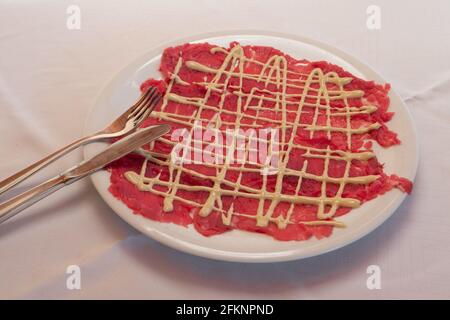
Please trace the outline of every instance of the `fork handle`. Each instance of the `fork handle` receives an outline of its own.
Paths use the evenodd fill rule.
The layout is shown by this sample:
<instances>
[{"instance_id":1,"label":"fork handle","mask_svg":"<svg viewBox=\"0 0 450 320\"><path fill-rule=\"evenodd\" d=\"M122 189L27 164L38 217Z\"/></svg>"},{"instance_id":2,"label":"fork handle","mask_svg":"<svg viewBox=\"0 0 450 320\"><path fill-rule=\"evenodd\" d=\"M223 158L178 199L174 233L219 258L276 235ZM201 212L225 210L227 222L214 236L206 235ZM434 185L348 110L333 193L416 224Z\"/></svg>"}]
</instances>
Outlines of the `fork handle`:
<instances>
[{"instance_id":1,"label":"fork handle","mask_svg":"<svg viewBox=\"0 0 450 320\"><path fill-rule=\"evenodd\" d=\"M87 136L77 140L40 160L32 164L9 177L0 182L0 194L4 193L11 188L37 172L42 169L69 152L93 140L95 136Z\"/></svg>"},{"instance_id":2,"label":"fork handle","mask_svg":"<svg viewBox=\"0 0 450 320\"><path fill-rule=\"evenodd\" d=\"M54 192L60 189L68 183L70 182L70 178L68 178L63 175L59 175L13 198L0 204L0 224L12 217L24 209Z\"/></svg>"}]
</instances>

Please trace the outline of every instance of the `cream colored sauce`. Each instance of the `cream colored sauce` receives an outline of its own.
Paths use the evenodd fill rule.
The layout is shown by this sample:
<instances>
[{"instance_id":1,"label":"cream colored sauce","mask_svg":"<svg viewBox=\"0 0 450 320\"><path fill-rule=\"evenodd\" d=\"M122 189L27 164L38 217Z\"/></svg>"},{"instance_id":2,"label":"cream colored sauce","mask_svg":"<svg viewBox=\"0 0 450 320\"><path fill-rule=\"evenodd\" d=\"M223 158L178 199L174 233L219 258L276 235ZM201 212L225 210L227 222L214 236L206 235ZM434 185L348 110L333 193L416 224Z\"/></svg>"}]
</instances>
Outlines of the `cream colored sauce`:
<instances>
[{"instance_id":1,"label":"cream colored sauce","mask_svg":"<svg viewBox=\"0 0 450 320\"><path fill-rule=\"evenodd\" d=\"M351 147L351 134L362 134L381 127L379 122L357 128L351 128L351 116L358 114L370 114L378 109L374 106L349 107L348 98L361 98L365 92L358 90L348 91L343 88L353 80L349 77L340 78L335 72L325 74L318 67L309 74L298 73L288 70L285 56L273 56L265 63L245 57L241 46L236 46L228 51L219 47L213 48L210 52L227 54L222 64L217 70L194 61L183 61L186 68L214 75L210 82L198 82L207 89L204 97L199 98L185 97L171 92L173 84L190 85L178 75L183 63L182 56L178 60L159 112L153 112L151 116L183 125L189 128L191 138L194 128L194 123L202 120L201 116L202 110L212 110L217 112L211 122L218 131L223 124L235 126L236 131L242 126L256 128L260 126L256 121L266 121L270 123L276 123L281 130L281 140L280 145L288 148L279 152L280 157L274 192L267 191L267 175L263 175L262 188L258 189L241 184L242 174L248 172L260 172L269 164L255 164L256 168L246 168L243 162L240 166L231 166L227 160L234 152L238 135L233 135L232 145L227 147L228 152L224 157L224 165L203 163L217 171L212 177L184 167L181 158L181 164L170 160L170 155L141 150L146 159L139 174L130 170L124 176L140 190L154 193L164 197L163 211L169 212L173 210L173 204L175 200L200 208L199 215L206 217L214 210L221 212L223 223L230 226L233 216L243 216L255 219L258 226L266 226L272 222L282 229L292 223L291 218L296 204L310 204L318 206L317 220L300 222L306 225L331 225L342 228L344 223L334 220L324 220L333 218L339 206L354 208L360 207L360 200L342 197L346 184L368 184L379 178L375 175L349 177L351 160L368 160L375 155L370 151L354 153L336 150L314 148L297 145L293 142L294 134L287 140L287 128L295 132L299 127L309 131L312 138L315 131L325 131L329 138L332 132L342 132L346 134L348 146ZM308 160L304 160L302 170L293 170L287 167L290 153L296 148L304 151L302 157L324 159L323 175L316 175L307 172ZM234 211L233 204L225 211L222 202L222 196L241 197L259 200L256 215L247 215ZM317 197L302 196L298 195L304 178L315 180L321 183L321 195ZM162 181L159 175L152 178L146 177L145 173L148 161L169 168L169 181ZM169 101L197 107L192 116L171 114L164 111ZM243 79L249 79L264 83L266 88L270 85L275 85L279 92L253 88L248 94L241 91ZM209 195L205 203L198 203L183 198L176 194L178 190L207 192ZM181 173L187 173L193 176L210 181L212 186L193 186L180 183ZM328 176L330 160L346 161L344 176L337 178ZM282 185L284 176L298 176L295 195L282 194ZM222 109L227 88L232 88L237 98L236 111ZM304 107L314 108L313 120L312 124L300 124L300 117ZM272 216L280 201L290 203L286 216ZM262 67L259 74L245 74L244 69L245 63L255 63ZM206 104L212 92L221 92L221 99L217 107ZM335 127L331 125L331 116L341 116L346 118L346 127ZM336 195L330 198L326 195L327 182L339 185ZM273 119L260 116L260 111L281 112L281 119ZM237 182L226 181L225 176L229 170L239 171ZM326 124L321 126L317 123L320 109L325 110ZM234 123L222 121L220 114L230 114L237 117ZM341 108L334 108L329 105L331 100L342 100L345 106ZM203 141L199 147L192 147L190 142L186 147L187 151L202 151ZM262 101L271 101L275 103L275 109L262 107ZM239 78L239 86L229 85L229 81L232 77ZM288 87L303 90L300 94L287 93ZM162 137L160 141L173 146L177 143ZM256 110L256 115L250 115L243 112L248 109ZM244 118L252 119L252 124L240 124ZM154 188L155 185L165 187L168 191L161 191ZM295 121L287 121L289 114L295 114ZM332 90L327 87L327 83L332 83L337 88ZM265 200L270 201L269 209L264 210ZM307 97L316 99L316 103L306 102ZM249 143L245 143L245 155L249 152ZM258 105L249 105L254 99L258 99ZM256 93L266 93L272 96L255 95ZM223 190L221 184L232 188ZM294 111L287 108L292 105L296 107ZM312 87L313 83L320 87ZM310 96L309 92L317 92Z\"/></svg>"}]
</instances>

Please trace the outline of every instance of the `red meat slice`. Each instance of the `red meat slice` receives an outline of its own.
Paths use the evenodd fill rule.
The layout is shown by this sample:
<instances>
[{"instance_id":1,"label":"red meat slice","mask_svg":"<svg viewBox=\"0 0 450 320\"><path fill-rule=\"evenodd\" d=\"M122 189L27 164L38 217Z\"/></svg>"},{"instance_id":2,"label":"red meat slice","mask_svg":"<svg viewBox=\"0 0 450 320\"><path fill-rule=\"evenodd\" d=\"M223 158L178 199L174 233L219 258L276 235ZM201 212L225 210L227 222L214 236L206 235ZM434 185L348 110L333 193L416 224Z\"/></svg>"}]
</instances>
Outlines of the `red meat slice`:
<instances>
[{"instance_id":1,"label":"red meat slice","mask_svg":"<svg viewBox=\"0 0 450 320\"><path fill-rule=\"evenodd\" d=\"M185 226L193 224L198 232L206 236L218 234L234 229L267 234L279 240L305 240L313 237L320 239L331 235L333 227L328 225L311 226L301 222L317 220L317 205L295 204L291 218L292 223L283 229L272 223L265 227L257 226L254 218L234 215L229 226L222 222L222 212L214 211L206 217L199 216L200 207L175 199L172 212L163 212L163 195L141 191L126 179L125 173L129 171L140 172L144 158L136 155L129 155L110 165L111 177L110 192L138 214L157 221L174 223ZM345 90L363 90L363 98L351 98L347 100L350 107L361 107L363 103L377 106L375 113L353 116L351 120L352 129L379 122L381 128L365 133L352 135L349 149L346 133L332 132L329 138L324 130L315 132L311 138L309 131L300 126L294 134L294 144L308 147L356 152L365 151L371 147L371 140L377 141L382 147L389 147L400 143L396 133L389 130L386 124L394 114L388 111L389 103L389 85L382 85L360 79L339 67L324 61L311 62L295 59L274 48L259 46L243 46L245 57L264 63L275 55L285 56L289 72L287 81L296 81L298 73L309 74L314 68L319 68L325 73L334 72L340 77L352 77L352 81L345 85ZM210 52L214 45L204 43L200 44L188 44L166 49L163 54L160 67L163 80L149 79L140 86L143 92L150 86L156 86L162 93L166 92L181 56L183 62L194 61L211 68L218 69L222 65L227 54L237 43L231 43L226 52ZM383 173L383 165L374 157L368 160L353 160L350 167L350 177L369 175L380 175L379 179L367 185L347 183L341 196L366 202L394 188L410 193L413 185L408 179ZM215 74L189 69L184 62L176 75L186 84L173 83L170 92L186 97L204 97L206 90L200 83L211 81ZM305 160L309 160L306 173L321 175L324 170L324 160L319 158L306 158L302 150L292 149L287 167L293 170L301 170ZM255 216L260 200L240 197L221 196L223 208L225 212L233 205L234 212ZM240 86L243 93L248 93L257 88L277 92L275 84L264 87L264 81L243 78L241 87L239 77L230 77L226 91ZM258 114L267 120L257 120L257 124L266 127L275 127L281 114L274 111L274 102L264 101L262 106L267 109ZM304 177L298 195L317 197L321 195L321 183ZM170 101L165 108L164 112L184 116L191 116L197 107ZM180 179L184 185L212 187L212 181L184 171ZM162 181L169 178L169 168L148 161L145 176L152 177L159 176ZM195 191L177 190L177 196L201 204L205 202L209 193L205 191ZM262 187L262 177L259 173L247 172L242 175L241 185L257 188ZM330 160L328 175L337 178L342 177L345 169L345 161ZM282 193L295 195L298 178L286 175L283 180ZM185 168L207 177L215 175L215 170L200 164L185 164ZM173 130L187 127L182 124L152 117L147 119L141 126L147 126L159 123L169 123ZM285 202L279 202L272 217L286 216L292 204ZM259 63L244 63L244 73L258 75L263 67ZM300 124L312 123L314 108L305 107L300 118ZM237 97L231 94L225 97L223 109L236 111ZM172 145L157 141L151 151L167 154L171 153ZM327 196L333 197L340 187L336 184L326 183ZM335 116L330 124L335 127L345 127L346 118ZM297 106L289 104L287 116L289 122L294 122ZM221 94L212 92L207 104L218 106ZM238 178L238 171L228 170L225 180L235 183ZM268 176L267 191L274 191L277 176ZM221 119L233 124L236 120L236 115L221 113ZM212 119L216 112L208 109L200 117L205 120ZM335 217L339 217L349 212L350 208L338 207ZM334 100L329 103L334 108L344 108L342 100ZM244 117L241 121L241 126L249 125L252 121ZM301 93L300 89L289 88L287 94ZM257 111L249 109L243 112L251 116ZM162 186L154 186L157 191L168 191ZM318 123L325 121L323 115L319 115ZM266 199L263 207L268 208L270 202ZM155 111L162 111L159 105ZM222 189L230 188L223 184Z\"/></svg>"}]
</instances>

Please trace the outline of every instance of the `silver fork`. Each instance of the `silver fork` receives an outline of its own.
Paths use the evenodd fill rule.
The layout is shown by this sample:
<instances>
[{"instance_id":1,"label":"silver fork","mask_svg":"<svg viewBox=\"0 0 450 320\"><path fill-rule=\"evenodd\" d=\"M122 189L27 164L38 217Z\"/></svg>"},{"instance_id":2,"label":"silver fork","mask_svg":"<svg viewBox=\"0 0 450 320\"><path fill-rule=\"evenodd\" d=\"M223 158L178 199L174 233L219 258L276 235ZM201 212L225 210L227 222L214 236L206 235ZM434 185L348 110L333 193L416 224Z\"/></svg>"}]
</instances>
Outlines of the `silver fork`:
<instances>
[{"instance_id":1,"label":"silver fork","mask_svg":"<svg viewBox=\"0 0 450 320\"><path fill-rule=\"evenodd\" d=\"M102 130L77 140L40 160L0 182L0 194L6 191L56 160L69 152L83 145L88 143L122 136L130 132L138 126L150 113L155 107L161 98L161 94L157 91L155 87L150 87L140 98L140 99L108 126Z\"/></svg>"}]
</instances>

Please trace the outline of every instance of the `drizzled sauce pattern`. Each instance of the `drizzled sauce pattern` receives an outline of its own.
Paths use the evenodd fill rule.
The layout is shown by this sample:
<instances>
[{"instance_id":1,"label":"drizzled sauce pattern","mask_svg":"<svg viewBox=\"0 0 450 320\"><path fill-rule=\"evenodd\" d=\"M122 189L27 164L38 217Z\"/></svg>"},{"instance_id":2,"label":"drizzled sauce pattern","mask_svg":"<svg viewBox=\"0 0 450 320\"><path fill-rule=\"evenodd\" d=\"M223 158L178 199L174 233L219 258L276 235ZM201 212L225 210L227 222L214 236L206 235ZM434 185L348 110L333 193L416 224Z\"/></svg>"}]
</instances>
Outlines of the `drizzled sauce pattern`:
<instances>
[{"instance_id":1,"label":"drizzled sauce pattern","mask_svg":"<svg viewBox=\"0 0 450 320\"><path fill-rule=\"evenodd\" d=\"M288 62L284 56L274 55L265 62L254 60L245 56L243 48L237 45L228 50L218 47L211 49L211 54L222 53L226 55L221 66L217 69L206 66L195 61L186 61L180 56L171 76L160 111L150 114L155 118L185 126L193 132L194 124L202 120L201 114L205 109L217 112L211 121L218 131L223 124L238 129L242 127L260 128L258 121L266 121L274 123L281 131L281 150L274 191L267 190L267 175L262 175L262 188L256 188L240 184L243 174L249 172L260 172L264 165L249 167L244 164L237 166L231 166L225 161L224 165L202 164L215 169L216 175L210 176L187 168L181 163L171 161L170 155L141 149L141 153L145 156L140 174L133 171L126 172L125 177L141 191L150 192L164 197L163 211L170 213L173 209L173 201L179 201L199 208L199 214L206 218L213 210L221 212L223 224L231 225L233 216L242 216L255 219L258 226L264 227L273 222L281 229L292 223L291 218L296 204L309 204L317 206L317 219L313 221L301 221L306 225L331 225L343 228L343 223L333 219L339 207L357 208L362 203L357 199L342 197L346 184L368 184L378 179L377 175L350 177L350 167L353 160L367 160L375 156L371 151L356 152L316 148L294 143L295 132L300 128L309 131L311 139L316 131L324 131L329 139L333 131L345 134L349 151L351 149L352 135L364 133L380 127L379 122L355 128L351 124L352 115L369 114L378 110L374 105L365 105L358 107L350 106L348 102L349 98L361 98L365 92L358 90L345 90L344 86L353 80L349 77L340 77L334 72L325 73L319 68L314 69L309 73L299 73L288 70ZM195 83L205 87L204 97L185 97L171 91L174 85L191 85L177 74L183 65L190 69L213 75L211 81ZM308 160L304 161L301 170L293 170L287 166L291 152L297 148L303 152L302 157L308 159L323 159L324 169L322 174L314 174L307 172ZM255 216L235 211L232 203L226 210L222 202L222 197L241 197L259 200L259 204ZM317 197L298 195L304 179L311 179L321 183L321 194ZM191 116L184 116L164 111L170 101L187 105L194 106L195 110ZM168 169L170 177L164 181L159 174L154 177L146 177L146 169L149 161ZM186 199L179 195L180 190L193 192L200 191L210 193L205 202L201 203ZM180 179L183 172L198 178L209 180L213 186L200 186L184 184ZM328 171L331 160L345 161L344 175L338 178L329 176ZM283 179L289 176L298 178L294 195L282 193ZM277 119L267 118L260 114L270 108L262 106L263 101L274 102L274 110L281 116ZM237 97L236 111L231 111L223 108L226 95L231 93ZM263 89L254 87L247 93L242 91L243 80L252 80L265 84ZM301 123L300 119L305 107L314 108L314 113L311 124ZM280 202L289 202L289 209L285 215L274 216L274 211ZM261 66L259 74L246 73L244 65L249 63ZM346 127L333 126L331 119L338 116L345 117ZM212 93L220 94L221 99L217 106L209 105L208 101ZM327 183L338 184L338 189L334 196L327 196ZM226 180L226 174L230 169L238 172L237 182ZM232 115L236 121L232 122L222 120L220 115ZM343 101L343 107L334 107L329 104L334 100ZM177 143L163 137L159 141L173 146ZM237 137L235 136L227 150L234 150ZM326 123L319 124L319 114L326 115ZM288 93L289 88L295 88L300 93ZM244 112L247 110L255 110L255 115ZM231 79L238 79L238 84L231 84ZM270 201L269 207L265 208L265 201ZM155 186L165 187L163 191ZM333 84L333 89L329 89L329 84ZM275 85L276 90L268 90Z\"/></svg>"}]
</instances>

